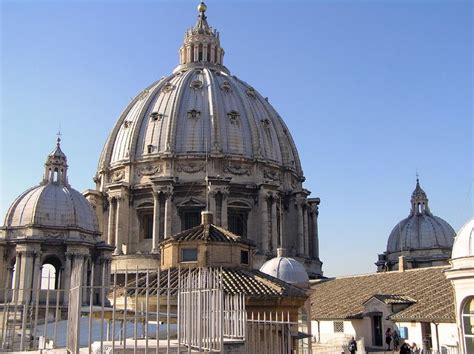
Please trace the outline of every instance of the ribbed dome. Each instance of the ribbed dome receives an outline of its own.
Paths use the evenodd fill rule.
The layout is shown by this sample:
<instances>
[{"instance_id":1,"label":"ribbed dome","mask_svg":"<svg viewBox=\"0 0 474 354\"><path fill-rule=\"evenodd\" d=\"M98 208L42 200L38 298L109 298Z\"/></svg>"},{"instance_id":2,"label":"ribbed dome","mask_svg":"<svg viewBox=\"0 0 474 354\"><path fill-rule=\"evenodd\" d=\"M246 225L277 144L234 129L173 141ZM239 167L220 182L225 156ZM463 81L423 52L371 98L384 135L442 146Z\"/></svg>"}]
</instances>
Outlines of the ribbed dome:
<instances>
[{"instance_id":1,"label":"ribbed dome","mask_svg":"<svg viewBox=\"0 0 474 354\"><path fill-rule=\"evenodd\" d=\"M11 206L5 218L5 227L18 227L34 225L48 227L79 228L91 232L98 233L98 225L96 220L96 216L91 206L84 196L73 188L67 186L56 184L48 184L34 187L21 194Z\"/></svg>"},{"instance_id":2,"label":"ribbed dome","mask_svg":"<svg viewBox=\"0 0 474 354\"><path fill-rule=\"evenodd\" d=\"M190 68L178 72L153 84L137 96L127 107L115 126L103 150L100 160L100 169L121 162L145 159L165 155L204 155L207 151L214 154L265 160L287 167L301 173L301 166L295 146L286 125L270 104L249 85L222 70L206 67Z\"/></svg>"},{"instance_id":3,"label":"ribbed dome","mask_svg":"<svg viewBox=\"0 0 474 354\"><path fill-rule=\"evenodd\" d=\"M416 186L411 197L411 212L409 216L396 225L390 234L387 245L387 253L392 253L424 249L452 249L455 232L449 224L441 218L433 215L428 206L428 199L427 195L420 186L419 180L417 177Z\"/></svg>"},{"instance_id":4,"label":"ribbed dome","mask_svg":"<svg viewBox=\"0 0 474 354\"><path fill-rule=\"evenodd\" d=\"M292 258L288 257L283 257L279 256L265 262L259 270L264 273L272 276L287 283L304 287L307 287L309 283L309 278L307 273L303 265L299 262Z\"/></svg>"},{"instance_id":5,"label":"ribbed dome","mask_svg":"<svg viewBox=\"0 0 474 354\"><path fill-rule=\"evenodd\" d=\"M48 156L45 165L45 172L41 184L29 189L20 195L14 202L9 209L6 215L4 225L5 228L20 228L29 226L51 228L67 228L68 230L75 229L95 234L99 234L99 229L96 215L91 205L84 196L69 185L67 178L67 159L60 147L60 139L59 139L55 148Z\"/></svg>"},{"instance_id":6,"label":"ribbed dome","mask_svg":"<svg viewBox=\"0 0 474 354\"><path fill-rule=\"evenodd\" d=\"M467 257L474 257L474 218L471 218L466 224L462 226L458 232L454 242L452 254L452 259Z\"/></svg>"},{"instance_id":7,"label":"ribbed dome","mask_svg":"<svg viewBox=\"0 0 474 354\"><path fill-rule=\"evenodd\" d=\"M404 250L442 248L452 248L454 239L455 232L451 226L445 221L439 217L433 215L423 214L418 215L412 215L403 220L396 225L390 234L387 245L387 252L392 253L399 252Z\"/></svg>"}]
</instances>

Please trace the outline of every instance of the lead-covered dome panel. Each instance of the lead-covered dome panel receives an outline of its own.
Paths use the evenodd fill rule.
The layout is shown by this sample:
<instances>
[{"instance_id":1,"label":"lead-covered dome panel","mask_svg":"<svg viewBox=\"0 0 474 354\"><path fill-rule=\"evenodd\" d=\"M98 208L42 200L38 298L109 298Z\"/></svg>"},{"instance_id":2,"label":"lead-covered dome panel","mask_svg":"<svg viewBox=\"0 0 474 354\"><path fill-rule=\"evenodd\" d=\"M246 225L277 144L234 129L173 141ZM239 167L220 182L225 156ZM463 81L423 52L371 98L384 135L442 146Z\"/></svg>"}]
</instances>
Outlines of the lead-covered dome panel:
<instances>
[{"instance_id":1,"label":"lead-covered dome panel","mask_svg":"<svg viewBox=\"0 0 474 354\"><path fill-rule=\"evenodd\" d=\"M387 253L393 253L405 250L420 249L447 248L452 248L454 240L455 232L451 226L445 221L439 217L432 215L422 214L420 215L412 215L398 223L394 228L390 234L387 245Z\"/></svg>"},{"instance_id":2,"label":"lead-covered dome panel","mask_svg":"<svg viewBox=\"0 0 474 354\"><path fill-rule=\"evenodd\" d=\"M98 232L98 226L95 213L92 207L82 194L70 187L52 184L48 184L30 189L24 193L15 201L6 215L5 224L6 227L20 227L32 225L37 225L47 227L77 227L92 232Z\"/></svg>"},{"instance_id":3,"label":"lead-covered dome panel","mask_svg":"<svg viewBox=\"0 0 474 354\"><path fill-rule=\"evenodd\" d=\"M137 96L124 111L109 137L101 155L99 169L122 162L138 160L167 154L182 155L202 155L207 152L251 159L259 159L290 168L302 175L299 157L292 138L284 122L267 100L249 85L226 72L215 68L199 67L178 72L153 84Z\"/></svg>"}]
</instances>

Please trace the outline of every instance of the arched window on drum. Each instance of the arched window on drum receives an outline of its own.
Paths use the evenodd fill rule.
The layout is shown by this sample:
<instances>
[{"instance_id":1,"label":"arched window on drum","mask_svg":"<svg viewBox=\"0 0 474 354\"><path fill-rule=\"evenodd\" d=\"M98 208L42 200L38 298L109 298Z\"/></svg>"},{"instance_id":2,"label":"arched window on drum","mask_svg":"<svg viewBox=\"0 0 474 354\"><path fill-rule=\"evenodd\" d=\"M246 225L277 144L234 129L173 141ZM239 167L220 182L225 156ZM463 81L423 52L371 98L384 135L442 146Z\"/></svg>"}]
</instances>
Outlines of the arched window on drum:
<instances>
[{"instance_id":1,"label":"arched window on drum","mask_svg":"<svg viewBox=\"0 0 474 354\"><path fill-rule=\"evenodd\" d=\"M461 319L462 323L463 339L465 347L465 353L474 353L474 297L469 297L465 303L462 309Z\"/></svg>"}]
</instances>

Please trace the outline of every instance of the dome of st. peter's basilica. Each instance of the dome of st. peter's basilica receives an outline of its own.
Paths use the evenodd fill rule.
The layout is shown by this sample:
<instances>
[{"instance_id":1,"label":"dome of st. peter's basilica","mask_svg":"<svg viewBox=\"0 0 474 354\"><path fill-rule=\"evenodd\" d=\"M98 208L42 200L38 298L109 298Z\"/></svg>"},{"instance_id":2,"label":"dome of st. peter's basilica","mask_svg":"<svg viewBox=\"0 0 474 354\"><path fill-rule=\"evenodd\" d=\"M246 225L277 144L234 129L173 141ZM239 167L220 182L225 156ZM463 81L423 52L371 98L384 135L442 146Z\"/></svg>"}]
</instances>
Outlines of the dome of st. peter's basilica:
<instances>
[{"instance_id":1,"label":"dome of st. peter's basilica","mask_svg":"<svg viewBox=\"0 0 474 354\"><path fill-rule=\"evenodd\" d=\"M205 12L207 7L200 4L197 22L194 27L186 31L183 44L179 51L179 64L170 75L150 84L130 102L119 117L108 138L101 154L95 179L96 191L87 191L86 196L95 206L101 230L106 240L116 246L113 267L129 266L134 259L140 267L155 267L159 261L159 241L200 223L200 213L208 205L216 224L253 241L257 245L256 268L275 255L278 247L284 247L288 254L304 264L311 277L322 275L317 232L318 198L308 199L310 192L303 188L304 177L296 147L289 131L283 120L269 102L255 88L231 74L224 64L224 51L221 46L219 32L209 26Z\"/></svg>"}]
</instances>

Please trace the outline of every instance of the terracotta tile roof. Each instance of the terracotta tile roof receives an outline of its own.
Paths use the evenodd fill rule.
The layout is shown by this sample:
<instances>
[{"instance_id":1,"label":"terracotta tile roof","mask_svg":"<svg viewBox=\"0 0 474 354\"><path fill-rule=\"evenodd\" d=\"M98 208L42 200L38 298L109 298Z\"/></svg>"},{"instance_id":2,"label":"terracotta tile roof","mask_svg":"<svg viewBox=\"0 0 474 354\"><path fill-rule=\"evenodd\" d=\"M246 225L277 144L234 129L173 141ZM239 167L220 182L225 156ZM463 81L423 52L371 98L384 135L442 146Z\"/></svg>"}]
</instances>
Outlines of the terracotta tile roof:
<instances>
[{"instance_id":1,"label":"terracotta tile roof","mask_svg":"<svg viewBox=\"0 0 474 354\"><path fill-rule=\"evenodd\" d=\"M242 293L251 298L273 298L292 297L307 298L305 291L263 273L257 270L250 270L242 268L222 268L222 278L224 291L228 294L237 294ZM146 275L141 275L138 280L138 285L135 280L128 281L127 292L128 296L135 296L135 289L138 289L139 296L141 295L145 296L146 292ZM158 275L156 271L148 275L149 296L157 295L157 283ZM178 283L178 268L170 268L169 272L171 293L176 294ZM166 293L168 281L168 270L160 271L160 293ZM185 274L190 271L195 273L199 272L198 268L191 269L187 268L181 268L181 275ZM122 288L120 294L126 289ZM217 270L220 268L213 268L212 269Z\"/></svg>"},{"instance_id":2,"label":"terracotta tile roof","mask_svg":"<svg viewBox=\"0 0 474 354\"><path fill-rule=\"evenodd\" d=\"M415 300L408 296L393 294L377 294L373 295L373 297L387 304L411 304L416 303L416 300Z\"/></svg>"},{"instance_id":3,"label":"terracotta tile roof","mask_svg":"<svg viewBox=\"0 0 474 354\"><path fill-rule=\"evenodd\" d=\"M421 321L455 322L454 293L451 283L445 278L444 271L450 267L433 267L427 268L414 269L403 272L396 271L338 278L317 283L312 285L311 304L311 316L313 320L361 318L364 310L364 302L375 296L380 296L389 302L401 297L416 301L405 309L391 316L392 320Z\"/></svg>"},{"instance_id":4,"label":"terracotta tile roof","mask_svg":"<svg viewBox=\"0 0 474 354\"><path fill-rule=\"evenodd\" d=\"M212 224L201 224L197 226L179 233L163 241L162 244L167 243L173 241L203 241L236 243L237 242L247 244L254 245L252 241L241 237L225 229Z\"/></svg>"}]
</instances>

